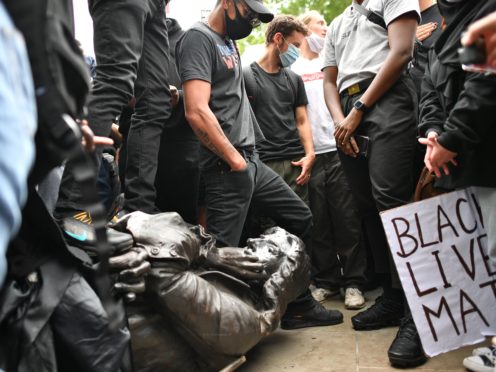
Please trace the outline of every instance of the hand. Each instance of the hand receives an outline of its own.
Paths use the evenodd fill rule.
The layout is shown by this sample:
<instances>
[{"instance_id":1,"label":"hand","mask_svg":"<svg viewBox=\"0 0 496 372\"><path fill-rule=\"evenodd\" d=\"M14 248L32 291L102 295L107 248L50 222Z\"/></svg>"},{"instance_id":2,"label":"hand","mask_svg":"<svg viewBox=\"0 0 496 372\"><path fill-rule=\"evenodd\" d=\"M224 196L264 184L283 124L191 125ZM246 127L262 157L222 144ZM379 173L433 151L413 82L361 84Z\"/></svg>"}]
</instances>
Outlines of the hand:
<instances>
[{"instance_id":1,"label":"hand","mask_svg":"<svg viewBox=\"0 0 496 372\"><path fill-rule=\"evenodd\" d=\"M177 105L179 101L179 94L178 90L175 86L171 85L169 86L171 95L171 101L172 107L178 106Z\"/></svg>"},{"instance_id":2,"label":"hand","mask_svg":"<svg viewBox=\"0 0 496 372\"><path fill-rule=\"evenodd\" d=\"M248 165L245 159L238 153L238 156L235 161L231 164L230 163L231 171L234 172L239 172L243 171L247 169Z\"/></svg>"},{"instance_id":3,"label":"hand","mask_svg":"<svg viewBox=\"0 0 496 372\"><path fill-rule=\"evenodd\" d=\"M114 141L114 145L117 147L120 147L123 141L123 136L121 132L120 134L119 127L117 124L113 123L111 129L110 138Z\"/></svg>"},{"instance_id":4,"label":"hand","mask_svg":"<svg viewBox=\"0 0 496 372\"><path fill-rule=\"evenodd\" d=\"M350 136L350 141L343 145L337 145L337 146L345 155L350 156L355 158L358 156L359 150L357 143L353 136L351 138Z\"/></svg>"},{"instance_id":5,"label":"hand","mask_svg":"<svg viewBox=\"0 0 496 372\"><path fill-rule=\"evenodd\" d=\"M294 166L297 166L302 168L302 169L300 174L296 180L297 185L304 185L308 183L310 179L311 175L311 171L314 163L315 161L315 155L313 154L309 154L298 161L294 161L290 163Z\"/></svg>"},{"instance_id":6,"label":"hand","mask_svg":"<svg viewBox=\"0 0 496 372\"><path fill-rule=\"evenodd\" d=\"M416 39L421 42L425 40L432 35L433 32L437 29L438 25L438 24L434 22L430 22L428 23L423 25L419 25L417 28L416 35Z\"/></svg>"},{"instance_id":7,"label":"hand","mask_svg":"<svg viewBox=\"0 0 496 372\"><path fill-rule=\"evenodd\" d=\"M126 302L130 302L134 300L137 294L145 292L145 275L150 271L151 267L150 263L147 260L148 256L145 249L134 247L131 250L117 256L114 256L109 259L109 269L114 273L115 282L113 287L114 291L118 294L124 295Z\"/></svg>"},{"instance_id":8,"label":"hand","mask_svg":"<svg viewBox=\"0 0 496 372\"><path fill-rule=\"evenodd\" d=\"M492 67L496 67L496 12L494 12L481 19L469 26L467 31L464 35L461 40L462 45L467 46L471 45L476 42L480 37L484 38L485 45L486 49L486 57L487 55L486 63Z\"/></svg>"},{"instance_id":9,"label":"hand","mask_svg":"<svg viewBox=\"0 0 496 372\"><path fill-rule=\"evenodd\" d=\"M113 145L113 140L107 137L95 136L88 124L88 120L83 120L80 122L82 137L82 144L85 149L90 152L94 150L96 146L107 145Z\"/></svg>"},{"instance_id":10,"label":"hand","mask_svg":"<svg viewBox=\"0 0 496 372\"><path fill-rule=\"evenodd\" d=\"M336 125L334 134L336 141L338 145L344 146L350 141L350 137L352 136L356 129L359 125L362 119L363 113L353 108L346 118L340 123Z\"/></svg>"},{"instance_id":11,"label":"hand","mask_svg":"<svg viewBox=\"0 0 496 372\"><path fill-rule=\"evenodd\" d=\"M441 145L437 140L438 135L434 132L430 132L427 138L420 138L419 142L427 146L424 162L429 171L432 172L439 178L442 177L441 168L446 176L450 174L447 164L450 163L456 166L458 165L455 159L457 153L448 150Z\"/></svg>"},{"instance_id":12,"label":"hand","mask_svg":"<svg viewBox=\"0 0 496 372\"><path fill-rule=\"evenodd\" d=\"M259 258L253 254L251 250L243 248L233 248L229 247L221 248L214 247L207 253L206 262L212 267L217 268L242 280L266 280L267 275L264 271L265 262L259 260Z\"/></svg>"}]
</instances>

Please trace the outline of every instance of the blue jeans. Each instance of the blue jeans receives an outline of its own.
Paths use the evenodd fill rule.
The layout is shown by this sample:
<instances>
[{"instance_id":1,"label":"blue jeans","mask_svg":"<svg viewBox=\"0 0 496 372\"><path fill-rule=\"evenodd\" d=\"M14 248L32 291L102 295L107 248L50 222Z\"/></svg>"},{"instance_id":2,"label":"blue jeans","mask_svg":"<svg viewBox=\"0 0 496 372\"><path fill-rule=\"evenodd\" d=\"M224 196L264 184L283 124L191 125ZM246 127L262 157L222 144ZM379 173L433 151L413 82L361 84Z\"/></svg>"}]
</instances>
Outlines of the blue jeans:
<instances>
[{"instance_id":1,"label":"blue jeans","mask_svg":"<svg viewBox=\"0 0 496 372\"><path fill-rule=\"evenodd\" d=\"M0 3L0 49L2 53L0 60L0 147L4 155L0 157L0 288L3 282L6 270L5 251L10 240L16 233L21 223L21 209L27 197L27 177L34 159L34 136L36 128L36 109L32 76L24 42L22 37L14 27L2 3Z\"/></svg>"}]
</instances>

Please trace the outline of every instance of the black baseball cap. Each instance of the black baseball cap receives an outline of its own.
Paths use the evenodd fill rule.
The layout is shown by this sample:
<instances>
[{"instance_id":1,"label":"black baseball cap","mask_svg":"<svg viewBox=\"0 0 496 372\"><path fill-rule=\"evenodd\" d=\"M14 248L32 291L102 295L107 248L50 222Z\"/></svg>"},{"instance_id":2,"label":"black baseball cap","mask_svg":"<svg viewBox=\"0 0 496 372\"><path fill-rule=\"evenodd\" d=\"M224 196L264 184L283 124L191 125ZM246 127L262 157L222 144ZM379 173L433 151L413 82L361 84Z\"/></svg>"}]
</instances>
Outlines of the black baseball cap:
<instances>
[{"instance_id":1,"label":"black baseball cap","mask_svg":"<svg viewBox=\"0 0 496 372\"><path fill-rule=\"evenodd\" d=\"M259 14L259 20L264 23L267 23L272 21L274 17L274 14L267 8L263 5L263 1L261 0L244 0L244 1L251 10L256 13Z\"/></svg>"}]
</instances>

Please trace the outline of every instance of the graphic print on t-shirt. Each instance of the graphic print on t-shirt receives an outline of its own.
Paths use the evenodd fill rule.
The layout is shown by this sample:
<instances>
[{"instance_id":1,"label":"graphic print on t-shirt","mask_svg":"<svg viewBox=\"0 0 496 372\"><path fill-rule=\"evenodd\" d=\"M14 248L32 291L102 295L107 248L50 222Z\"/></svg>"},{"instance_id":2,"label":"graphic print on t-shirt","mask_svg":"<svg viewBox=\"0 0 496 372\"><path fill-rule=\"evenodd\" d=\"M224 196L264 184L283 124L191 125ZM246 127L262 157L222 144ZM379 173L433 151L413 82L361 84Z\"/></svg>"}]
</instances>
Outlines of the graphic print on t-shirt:
<instances>
[{"instance_id":1,"label":"graphic print on t-shirt","mask_svg":"<svg viewBox=\"0 0 496 372\"><path fill-rule=\"evenodd\" d=\"M239 62L239 57L234 45L231 40L230 45L221 44L217 44L217 47L227 68L230 69L234 69L234 67L238 66Z\"/></svg>"},{"instance_id":2,"label":"graphic print on t-shirt","mask_svg":"<svg viewBox=\"0 0 496 372\"><path fill-rule=\"evenodd\" d=\"M323 72L319 71L320 72L317 72L309 74L304 74L300 75L304 83L318 80L323 80L324 76Z\"/></svg>"}]
</instances>

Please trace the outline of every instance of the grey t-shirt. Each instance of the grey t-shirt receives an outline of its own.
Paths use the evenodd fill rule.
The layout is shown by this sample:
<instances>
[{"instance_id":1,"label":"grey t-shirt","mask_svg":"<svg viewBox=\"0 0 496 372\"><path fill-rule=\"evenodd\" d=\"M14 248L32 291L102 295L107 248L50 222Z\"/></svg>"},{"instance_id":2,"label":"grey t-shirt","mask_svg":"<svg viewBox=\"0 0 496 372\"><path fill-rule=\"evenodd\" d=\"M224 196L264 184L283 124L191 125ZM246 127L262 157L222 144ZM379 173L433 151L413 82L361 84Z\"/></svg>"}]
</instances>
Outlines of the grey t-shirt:
<instances>
[{"instance_id":1,"label":"grey t-shirt","mask_svg":"<svg viewBox=\"0 0 496 372\"><path fill-rule=\"evenodd\" d=\"M296 124L295 111L297 107L306 106L308 102L304 84L301 77L289 69L282 69L276 73L269 73L262 69L257 63L253 62L250 67L257 85L258 96L253 107L255 115L265 138L257 146L262 161L279 160L287 160L304 155L304 151Z\"/></svg>"},{"instance_id":2,"label":"grey t-shirt","mask_svg":"<svg viewBox=\"0 0 496 372\"><path fill-rule=\"evenodd\" d=\"M329 27L326 37L324 53L324 68L331 66L338 67L337 85L339 92L357 83L375 76L380 69L389 52L389 47L387 31L382 27L368 20L353 7L354 1L344 12L333 20ZM416 12L420 20L419 0L366 0L360 5L381 15L387 25L403 14L411 12Z\"/></svg>"},{"instance_id":3,"label":"grey t-shirt","mask_svg":"<svg viewBox=\"0 0 496 372\"><path fill-rule=\"evenodd\" d=\"M233 146L238 149L254 150L256 141L263 138L251 108L245 90L240 58L236 47L233 41L213 31L205 24L198 22L184 34L183 38L179 41L176 47L176 62L182 83L191 80L202 80L211 83L211 93L209 106L216 117L224 133ZM200 157L201 167L205 169L215 164L219 160L218 156L202 145Z\"/></svg>"}]
</instances>

